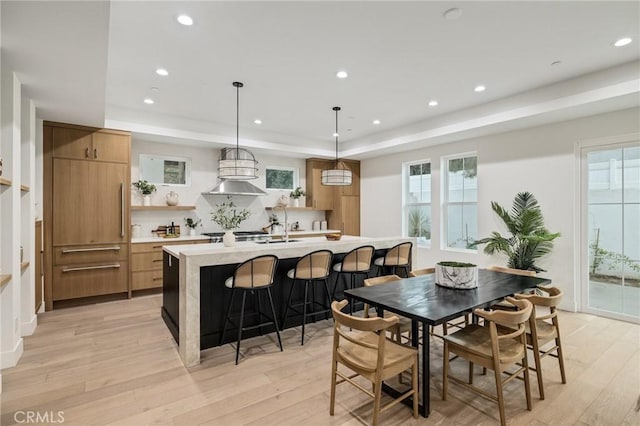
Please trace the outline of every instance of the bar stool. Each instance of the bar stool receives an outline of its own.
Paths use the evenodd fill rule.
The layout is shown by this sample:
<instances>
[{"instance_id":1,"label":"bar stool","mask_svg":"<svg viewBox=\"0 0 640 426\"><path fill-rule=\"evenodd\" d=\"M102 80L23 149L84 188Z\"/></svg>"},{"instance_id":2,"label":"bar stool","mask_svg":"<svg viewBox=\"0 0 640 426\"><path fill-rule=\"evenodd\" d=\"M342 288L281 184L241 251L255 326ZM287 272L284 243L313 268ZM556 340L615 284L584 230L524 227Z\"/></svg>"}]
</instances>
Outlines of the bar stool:
<instances>
[{"instance_id":1,"label":"bar stool","mask_svg":"<svg viewBox=\"0 0 640 426\"><path fill-rule=\"evenodd\" d=\"M374 263L377 267L377 276L380 276L385 267L391 269L390 273L392 274L399 275L398 271L401 267L405 272L404 276L409 277L409 272L411 260L412 242L405 242L397 245L387 250L387 251L384 257L375 258Z\"/></svg>"},{"instance_id":2,"label":"bar stool","mask_svg":"<svg viewBox=\"0 0 640 426\"><path fill-rule=\"evenodd\" d=\"M242 338L242 332L258 328L262 329L263 326L274 325L279 345L281 352L283 349L279 332L271 290L278 261L277 257L273 255L263 255L248 260L238 266L234 271L234 275L225 280L225 286L231 289L231 295L220 339L220 345L223 345L227 324L230 323L238 328L238 334L235 363L238 364L240 346L240 342ZM245 314L245 305L247 293L251 293L256 300L257 312L248 315L257 315L259 324L247 327L243 327ZM233 305L234 296L239 290L242 294L241 312L239 318L239 324L236 326L231 316L231 312ZM272 317L270 317L261 311L260 302L260 292L266 292L268 296ZM264 322L260 322L264 316L268 321Z\"/></svg>"},{"instance_id":3,"label":"bar stool","mask_svg":"<svg viewBox=\"0 0 640 426\"><path fill-rule=\"evenodd\" d=\"M371 262L375 248L370 245L365 245L354 249L346 254L342 261L333 265L333 270L337 272L336 280L332 295L332 299L334 299L341 275L349 275L349 281L345 281L345 289L349 288L350 289L354 288L355 282L355 278L359 273L368 276L371 266ZM353 314L353 304L349 303L350 314Z\"/></svg>"},{"instance_id":4,"label":"bar stool","mask_svg":"<svg viewBox=\"0 0 640 426\"><path fill-rule=\"evenodd\" d=\"M330 250L319 250L308 254L298 260L294 268L288 271L287 275L292 281L292 285L290 290L283 320L281 324L281 329L284 329L289 311L290 310L303 315L301 345L304 345L304 338L307 313L307 305L313 306L313 312L309 313L315 323L317 315L331 312L331 308L328 304L332 300L328 288L328 280L333 254ZM292 304L292 298L294 290L296 287L296 281L300 281L304 282L304 302L295 304ZM324 304L316 301L315 288L314 283L323 282L327 298ZM308 293L311 284L312 300L308 301ZM322 310L316 312L316 306L322 307ZM303 308L301 313L297 308L301 306Z\"/></svg>"}]
</instances>

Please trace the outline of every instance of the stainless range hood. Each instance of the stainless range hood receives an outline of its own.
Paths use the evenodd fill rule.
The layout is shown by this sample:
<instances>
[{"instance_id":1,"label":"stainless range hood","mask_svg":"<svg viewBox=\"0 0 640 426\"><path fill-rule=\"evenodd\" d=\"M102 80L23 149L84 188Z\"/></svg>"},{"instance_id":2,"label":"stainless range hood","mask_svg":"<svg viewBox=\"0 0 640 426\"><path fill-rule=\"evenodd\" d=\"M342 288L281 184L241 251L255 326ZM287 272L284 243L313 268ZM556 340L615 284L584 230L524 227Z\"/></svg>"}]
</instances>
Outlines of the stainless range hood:
<instances>
[{"instance_id":1,"label":"stainless range hood","mask_svg":"<svg viewBox=\"0 0 640 426\"><path fill-rule=\"evenodd\" d=\"M201 193L204 195L229 195L252 196L266 195L267 193L254 185L246 181L225 180L221 180L215 187L208 191Z\"/></svg>"}]
</instances>

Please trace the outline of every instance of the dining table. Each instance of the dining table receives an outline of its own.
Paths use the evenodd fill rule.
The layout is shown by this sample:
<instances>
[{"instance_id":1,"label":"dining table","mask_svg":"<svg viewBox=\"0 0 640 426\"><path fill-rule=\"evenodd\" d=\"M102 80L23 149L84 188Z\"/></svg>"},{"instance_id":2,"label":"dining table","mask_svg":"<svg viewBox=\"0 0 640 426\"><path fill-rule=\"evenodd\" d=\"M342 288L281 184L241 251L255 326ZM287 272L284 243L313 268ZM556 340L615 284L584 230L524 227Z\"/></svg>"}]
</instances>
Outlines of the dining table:
<instances>
[{"instance_id":1,"label":"dining table","mask_svg":"<svg viewBox=\"0 0 640 426\"><path fill-rule=\"evenodd\" d=\"M415 347L419 347L418 326L422 325L422 353L420 364L422 375L420 395L422 400L419 405L420 412L423 417L428 417L430 410L430 366L429 327L443 324L451 320L472 312L475 308L487 308L508 296L531 289L537 286L551 283L550 279L539 277L524 276L494 271L478 269L478 287L471 289L454 289L438 285L433 274L401 279L382 285L349 289L344 292L350 302L359 301L375 307L378 316L383 316L386 310L412 320L412 329L411 344ZM398 391L385 384L382 388L392 396L400 395ZM411 400L405 400L407 404Z\"/></svg>"}]
</instances>

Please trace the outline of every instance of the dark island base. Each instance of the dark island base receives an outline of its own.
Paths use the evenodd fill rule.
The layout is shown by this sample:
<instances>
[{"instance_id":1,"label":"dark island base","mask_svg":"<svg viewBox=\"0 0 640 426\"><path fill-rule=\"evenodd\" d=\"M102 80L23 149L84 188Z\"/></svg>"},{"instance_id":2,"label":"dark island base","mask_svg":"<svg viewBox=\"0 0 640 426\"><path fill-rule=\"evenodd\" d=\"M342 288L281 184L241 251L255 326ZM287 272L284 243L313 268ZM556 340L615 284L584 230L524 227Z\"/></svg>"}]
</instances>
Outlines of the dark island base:
<instances>
[{"instance_id":1,"label":"dark island base","mask_svg":"<svg viewBox=\"0 0 640 426\"><path fill-rule=\"evenodd\" d=\"M201 268L200 290L201 294L200 320L201 336L200 346L202 350L220 345L220 337L231 294L231 290L224 286L224 281L232 275L237 265L221 265ZM161 315L176 342L179 342L179 260L164 252L163 304ZM281 328L290 289L294 283L285 274L294 267L298 259L280 259L276 272L275 283L271 288L278 322ZM245 309L245 327L258 324L257 312L255 298L248 294ZM304 281L296 281L292 303L301 303L304 299ZM290 310L284 329L302 325L302 316ZM237 329L232 329L233 325L228 325L223 344L237 341ZM343 290L349 277L341 274L336 297L339 301L344 298ZM256 292L259 294L262 311L271 317L266 292ZM322 283L313 284L317 301L322 302L326 298ZM232 317L239 317L242 298L236 295L232 309ZM333 272L329 279L329 291L333 292L336 281L337 273ZM260 329L243 332L243 339L260 335ZM362 286L365 274L357 274L356 287ZM262 327L262 334L275 332L275 326ZM308 314L314 309L309 304L306 323L312 322L314 317ZM315 315L316 320L329 319L330 313ZM334 263L340 262L345 254L334 254ZM377 250L374 258L383 256L386 250ZM364 308L360 302L354 306L354 312ZM372 267L371 274L377 273L377 267Z\"/></svg>"}]
</instances>

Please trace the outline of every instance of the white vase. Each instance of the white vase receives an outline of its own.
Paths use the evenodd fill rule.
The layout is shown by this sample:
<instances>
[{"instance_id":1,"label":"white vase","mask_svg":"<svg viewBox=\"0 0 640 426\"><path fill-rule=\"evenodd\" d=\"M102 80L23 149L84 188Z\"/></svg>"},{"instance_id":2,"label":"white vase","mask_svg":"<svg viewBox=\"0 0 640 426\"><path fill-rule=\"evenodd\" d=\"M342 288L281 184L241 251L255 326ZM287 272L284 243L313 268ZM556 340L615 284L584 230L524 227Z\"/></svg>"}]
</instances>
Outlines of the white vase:
<instances>
[{"instance_id":1,"label":"white vase","mask_svg":"<svg viewBox=\"0 0 640 426\"><path fill-rule=\"evenodd\" d=\"M196 236L196 229L194 228L189 228L188 233L189 236Z\"/></svg>"},{"instance_id":2,"label":"white vase","mask_svg":"<svg viewBox=\"0 0 640 426\"><path fill-rule=\"evenodd\" d=\"M143 195L143 205L146 206L151 206L151 196L149 195Z\"/></svg>"},{"instance_id":3,"label":"white vase","mask_svg":"<svg viewBox=\"0 0 640 426\"><path fill-rule=\"evenodd\" d=\"M292 207L299 207L299 198L294 198L293 200Z\"/></svg>"},{"instance_id":4,"label":"white vase","mask_svg":"<svg viewBox=\"0 0 640 426\"><path fill-rule=\"evenodd\" d=\"M231 247L235 246L236 240L236 238L232 230L226 230L223 236L223 245L226 247Z\"/></svg>"}]
</instances>

